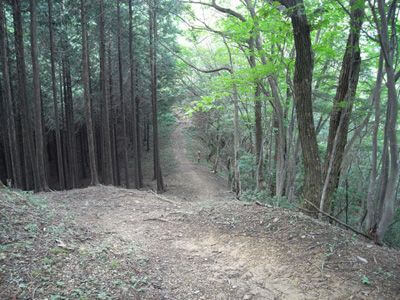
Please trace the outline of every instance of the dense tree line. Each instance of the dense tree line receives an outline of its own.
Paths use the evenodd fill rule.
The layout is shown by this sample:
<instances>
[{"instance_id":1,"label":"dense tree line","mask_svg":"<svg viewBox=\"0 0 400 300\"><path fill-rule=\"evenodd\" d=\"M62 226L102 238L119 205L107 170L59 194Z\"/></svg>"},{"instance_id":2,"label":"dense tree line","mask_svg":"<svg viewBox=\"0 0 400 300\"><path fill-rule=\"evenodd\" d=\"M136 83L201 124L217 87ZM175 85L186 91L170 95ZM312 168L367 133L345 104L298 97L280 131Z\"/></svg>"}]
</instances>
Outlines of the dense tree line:
<instances>
[{"instance_id":1,"label":"dense tree line","mask_svg":"<svg viewBox=\"0 0 400 300\"><path fill-rule=\"evenodd\" d=\"M398 37L400 2L384 0L312 1L295 0L263 1L244 0L234 6L222 1L187 1L186 13L183 18L189 33L186 37L191 46L185 45L177 56L186 70L181 83L193 101L186 107L199 129L197 134L209 147L208 159L214 163L214 172L218 169L228 173L232 188L240 198L260 200L291 207L298 207L313 215L339 221L365 233L381 243L387 231L399 243L399 198L397 194L399 178L398 162L398 146L399 56Z\"/></svg>"},{"instance_id":2,"label":"dense tree line","mask_svg":"<svg viewBox=\"0 0 400 300\"><path fill-rule=\"evenodd\" d=\"M179 6L171 1L139 1L33 0L25 1L11 0L0 2L1 88L0 181L8 181L14 187L26 190L45 191L52 189L69 189L86 185L109 184L138 188L143 186L142 152L146 143L153 139L154 163L154 176L157 180L157 189L162 192L163 186L159 156L157 129L157 101L168 102L175 78L174 58L164 50L157 51L159 40L168 45L175 45L176 23L171 17L171 12L177 13ZM158 89L162 84L163 94L157 100ZM150 135L150 125L154 129Z\"/></svg>"}]
</instances>

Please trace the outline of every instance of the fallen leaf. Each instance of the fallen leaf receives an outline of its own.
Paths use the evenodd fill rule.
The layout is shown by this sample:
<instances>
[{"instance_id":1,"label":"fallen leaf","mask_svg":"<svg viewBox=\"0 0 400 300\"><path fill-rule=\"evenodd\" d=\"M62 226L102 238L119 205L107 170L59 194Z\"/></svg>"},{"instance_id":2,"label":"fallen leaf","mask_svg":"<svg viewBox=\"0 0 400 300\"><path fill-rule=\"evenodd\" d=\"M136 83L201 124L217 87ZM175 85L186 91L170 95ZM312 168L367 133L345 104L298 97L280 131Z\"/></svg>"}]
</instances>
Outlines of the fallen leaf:
<instances>
[{"instance_id":1,"label":"fallen leaf","mask_svg":"<svg viewBox=\"0 0 400 300\"><path fill-rule=\"evenodd\" d=\"M356 256L357 259L362 262L366 264L368 263L367 259L364 258L359 256Z\"/></svg>"}]
</instances>

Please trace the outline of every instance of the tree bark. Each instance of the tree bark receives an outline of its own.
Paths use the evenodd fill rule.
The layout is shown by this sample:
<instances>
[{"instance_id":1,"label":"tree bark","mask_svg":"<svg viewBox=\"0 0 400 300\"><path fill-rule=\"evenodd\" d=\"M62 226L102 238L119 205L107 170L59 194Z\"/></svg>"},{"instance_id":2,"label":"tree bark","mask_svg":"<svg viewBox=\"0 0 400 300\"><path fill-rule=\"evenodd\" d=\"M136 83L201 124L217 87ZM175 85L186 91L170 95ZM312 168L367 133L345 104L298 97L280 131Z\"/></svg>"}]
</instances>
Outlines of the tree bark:
<instances>
[{"instance_id":1,"label":"tree bark","mask_svg":"<svg viewBox=\"0 0 400 300\"><path fill-rule=\"evenodd\" d=\"M109 108L109 99L110 95L107 86L108 71L106 69L105 44L105 19L104 0L100 0L99 30L100 46L100 81L102 93L102 102L103 112L102 116L103 138L103 178L104 184L108 185L113 183L113 172L112 157L111 144L110 131Z\"/></svg>"},{"instance_id":2,"label":"tree bark","mask_svg":"<svg viewBox=\"0 0 400 300\"><path fill-rule=\"evenodd\" d=\"M5 27L5 18L4 11L3 2L0 2L0 47L2 68L4 87L4 92L2 96L4 103L5 101L6 115L5 114L7 130L7 135L9 150L11 161L11 170L8 171L12 174L13 187L14 186L17 188L22 188L22 173L21 168L20 153L17 140L16 129L13 106L12 102L11 89L8 60L7 37Z\"/></svg>"},{"instance_id":3,"label":"tree bark","mask_svg":"<svg viewBox=\"0 0 400 300\"><path fill-rule=\"evenodd\" d=\"M34 92L35 112L35 134L36 156L36 162L38 173L39 178L38 185L35 189L36 192L45 191L49 190L48 186L45 172L44 151L42 119L42 105L40 89L40 68L38 59L37 48L37 40L36 36L37 26L36 0L30 0L30 10L31 18L30 29L32 65L33 79Z\"/></svg>"},{"instance_id":4,"label":"tree bark","mask_svg":"<svg viewBox=\"0 0 400 300\"><path fill-rule=\"evenodd\" d=\"M375 86L373 93L373 103L375 114L375 118L373 127L372 140L371 168L369 179L368 191L367 195L366 204L365 228L367 232L373 227L376 222L376 214L377 210L376 203L377 180L378 154L378 138L380 122L381 112L381 101L380 96L383 77L383 55L381 51L378 69L377 78Z\"/></svg>"},{"instance_id":5,"label":"tree bark","mask_svg":"<svg viewBox=\"0 0 400 300\"><path fill-rule=\"evenodd\" d=\"M49 14L48 18L50 39L51 71L52 84L53 102L53 106L55 125L56 146L57 156L57 167L58 173L59 187L62 191L65 187L65 183L63 166L62 155L63 155L62 150L60 130L58 110L57 90L56 83L56 78L55 59L56 53L54 39L53 19L52 14L53 10L52 1L48 0L48 10Z\"/></svg>"},{"instance_id":6,"label":"tree bark","mask_svg":"<svg viewBox=\"0 0 400 300\"><path fill-rule=\"evenodd\" d=\"M26 82L26 73L23 32L21 10L21 2L18 0L12 0L13 13L14 31L15 42L16 60L18 80L18 97L21 109L21 123L22 131L24 167L25 179L26 184L25 189L29 190L29 189L38 187L39 181L39 177L35 161L35 151L34 147L30 108L27 101Z\"/></svg>"},{"instance_id":7,"label":"tree bark","mask_svg":"<svg viewBox=\"0 0 400 300\"><path fill-rule=\"evenodd\" d=\"M389 36L389 21L392 27L392 33L396 25L395 20L397 14L389 10L388 17L385 11L385 0L377 0L380 19L378 28L380 42L384 57L386 74L386 84L388 95L385 135L385 139L388 145L388 175L386 187L382 203L382 212L381 217L377 226L376 235L376 242L382 243L384 236L388 229L394 217L394 206L399 175L398 148L396 131L397 127L398 104L394 65L394 46L397 41L396 36Z\"/></svg>"},{"instance_id":8,"label":"tree bark","mask_svg":"<svg viewBox=\"0 0 400 300\"><path fill-rule=\"evenodd\" d=\"M264 175L263 160L262 151L263 143L262 139L263 134L262 129L262 104L260 96L261 96L261 88L258 83L256 86L255 97L254 111L255 115L255 131L256 161L257 169L256 176L257 180L256 185L257 190L263 190L265 186Z\"/></svg>"},{"instance_id":9,"label":"tree bark","mask_svg":"<svg viewBox=\"0 0 400 300\"><path fill-rule=\"evenodd\" d=\"M109 85L110 105L109 109L110 113L110 129L111 149L112 153L113 175L113 179L114 185L120 185L119 170L118 147L116 136L117 119L116 117L114 100L113 89L112 65L111 50L111 43L109 43L108 54L108 59L109 81Z\"/></svg>"},{"instance_id":10,"label":"tree bark","mask_svg":"<svg viewBox=\"0 0 400 300\"><path fill-rule=\"evenodd\" d=\"M134 187L139 189L139 179L138 164L137 141L137 114L135 82L136 82L135 77L136 76L134 68L135 64L134 62L133 43L133 15L132 0L129 0L129 49L130 71L130 86L131 90L130 91L132 111L132 144L134 160L133 159L134 181ZM150 36L150 43L154 39ZM152 54L150 54L150 59L152 59ZM152 50L150 44L150 52ZM153 34L151 31L149 35ZM153 70L152 66L150 70ZM150 23L152 22L150 19ZM152 78L153 81L153 75Z\"/></svg>"},{"instance_id":11,"label":"tree bark","mask_svg":"<svg viewBox=\"0 0 400 300\"><path fill-rule=\"evenodd\" d=\"M64 92L65 113L66 127L66 135L68 148L68 174L69 188L76 188L77 184L76 149L75 124L74 115L74 109L72 93L72 82L70 70L70 66L69 57L64 54L63 61L63 70ZM67 45L63 50L67 49Z\"/></svg>"},{"instance_id":12,"label":"tree bark","mask_svg":"<svg viewBox=\"0 0 400 300\"><path fill-rule=\"evenodd\" d=\"M234 166L233 174L232 187L231 185L232 191L236 193L236 197L240 197L241 191L241 183L239 163L240 154L239 156L240 140L239 107L239 99L238 94L237 87L235 82L233 82L232 87L232 95L234 106L234 121L233 119L234 125L234 157L233 168ZM234 74L233 61L231 51L229 46L224 38L224 43L228 52L229 61L230 65L230 70L229 68L233 80L234 78Z\"/></svg>"},{"instance_id":13,"label":"tree bark","mask_svg":"<svg viewBox=\"0 0 400 300\"><path fill-rule=\"evenodd\" d=\"M99 182L96 164L95 144L94 140L93 125L91 107L92 107L91 103L89 71L89 65L88 42L87 32L86 17L86 11L85 0L81 0L81 12L82 46L82 63L83 67L82 74L82 79L84 88L85 110L86 127L87 131L87 137L89 158L90 174L91 178L90 185L98 185Z\"/></svg>"},{"instance_id":14,"label":"tree bark","mask_svg":"<svg viewBox=\"0 0 400 300\"><path fill-rule=\"evenodd\" d=\"M0 116L2 124L6 125L0 128L1 134L3 154L3 162L2 166L4 171L0 173L0 177L3 182L6 182L8 178L14 178L12 164L11 149L12 151L13 147L10 143L9 134L8 115L9 116L8 112L8 108L3 95L5 92L3 89L1 82L0 84L0 99L1 103L0 110ZM21 173L22 175L22 168Z\"/></svg>"},{"instance_id":15,"label":"tree bark","mask_svg":"<svg viewBox=\"0 0 400 300\"><path fill-rule=\"evenodd\" d=\"M122 66L122 62L121 39L121 22L120 5L120 1L117 1L117 23L118 21L117 28L118 58L119 85L120 99L121 118L122 124L122 146L124 167L124 171L125 187L129 189L130 183L129 185L128 160L128 139L126 123L126 105L124 99L124 94Z\"/></svg>"},{"instance_id":16,"label":"tree bark","mask_svg":"<svg viewBox=\"0 0 400 300\"><path fill-rule=\"evenodd\" d=\"M359 44L360 37L360 33L364 17L364 1L356 0L350 0L351 11L350 22L350 31L348 37L344 56L342 62L341 72L330 118L330 123L325 163L324 172L325 178L329 176L329 181L326 190L326 201L324 201L324 207L320 209L329 213L331 208L333 197L339 183L341 166L343 159L344 152L347 141L348 131L351 115L354 97L356 92L360 70L361 60ZM344 115L342 124L339 130L339 126L342 114ZM329 167L331 159L332 161L331 167ZM329 168L331 169L329 174Z\"/></svg>"},{"instance_id":17,"label":"tree bark","mask_svg":"<svg viewBox=\"0 0 400 300\"><path fill-rule=\"evenodd\" d=\"M304 206L309 210L317 212L316 207L319 207L320 193L321 193L322 177L321 166L314 122L312 103L312 78L313 68L312 49L310 33L310 28L305 11L303 0L280 0L281 3L291 10L291 18L293 30L296 53L294 79L294 87L295 93L294 98L299 131L299 137L301 142L304 168L305 168L305 174L303 192L303 196L305 200Z\"/></svg>"},{"instance_id":18,"label":"tree bark","mask_svg":"<svg viewBox=\"0 0 400 300\"><path fill-rule=\"evenodd\" d=\"M157 192L160 193L164 191L164 186L161 168L159 154L159 142L158 131L157 108L157 67L156 56L157 30L156 7L156 1L152 0L150 3L149 12L149 23L150 45L150 55L151 77L151 90L152 106L153 128L153 151L155 175L156 180L157 184Z\"/></svg>"}]
</instances>

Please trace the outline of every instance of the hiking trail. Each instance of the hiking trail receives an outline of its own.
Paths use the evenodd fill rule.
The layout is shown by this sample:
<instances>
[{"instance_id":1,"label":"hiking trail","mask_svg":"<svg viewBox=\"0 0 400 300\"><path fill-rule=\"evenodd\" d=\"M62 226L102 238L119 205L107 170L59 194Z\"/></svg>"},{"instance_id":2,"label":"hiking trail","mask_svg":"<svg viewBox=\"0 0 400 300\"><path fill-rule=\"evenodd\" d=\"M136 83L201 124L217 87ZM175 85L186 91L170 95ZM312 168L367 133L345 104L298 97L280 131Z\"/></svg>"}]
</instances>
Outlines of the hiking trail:
<instances>
[{"instance_id":1,"label":"hiking trail","mask_svg":"<svg viewBox=\"0 0 400 300\"><path fill-rule=\"evenodd\" d=\"M135 294L137 299L359 299L388 296L382 287L367 286L359 279L364 269L371 268L356 259L356 255L368 257L364 252L351 251L344 247L353 243L353 248L381 251L379 247L360 241L351 240L349 233L291 211L245 203L236 200L229 191L225 182L189 156L187 152L183 131L188 124L182 120L175 128L171 137L176 166L174 171L165 177L167 192L161 195L150 192L103 186L63 192L53 192L48 197L58 211L69 215L79 227L88 228L93 236L79 246L80 251L89 250L102 243L107 245L106 252L120 262L129 252L136 265L126 266L138 274L145 274L145 278L138 281L143 288ZM326 245L329 241L326 233L333 234L338 237L332 250ZM133 294L121 291L116 298L131 299ZM393 288L390 284L386 290Z\"/></svg>"}]
</instances>

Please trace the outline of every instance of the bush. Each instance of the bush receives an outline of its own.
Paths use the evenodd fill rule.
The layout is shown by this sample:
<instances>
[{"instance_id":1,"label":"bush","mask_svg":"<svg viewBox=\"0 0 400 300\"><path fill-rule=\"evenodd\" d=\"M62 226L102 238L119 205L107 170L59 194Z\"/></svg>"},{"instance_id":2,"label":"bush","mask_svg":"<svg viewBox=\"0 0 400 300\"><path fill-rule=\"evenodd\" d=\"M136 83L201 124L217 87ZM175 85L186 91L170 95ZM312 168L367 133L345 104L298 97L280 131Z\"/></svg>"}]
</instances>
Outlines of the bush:
<instances>
[{"instance_id":1,"label":"bush","mask_svg":"<svg viewBox=\"0 0 400 300\"><path fill-rule=\"evenodd\" d=\"M247 153L243 153L245 154L242 154L239 160L240 177L241 181L242 189L245 190L254 190L256 186L255 185L255 179L254 177L256 169L255 164L255 157L253 154Z\"/></svg>"},{"instance_id":2,"label":"bush","mask_svg":"<svg viewBox=\"0 0 400 300\"><path fill-rule=\"evenodd\" d=\"M176 118L173 113L169 112L166 112L159 115L159 122L161 127L165 127L166 126L168 127L174 125L176 122Z\"/></svg>"}]
</instances>

